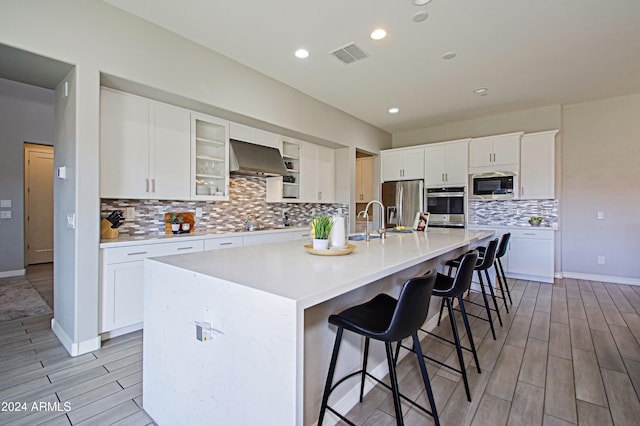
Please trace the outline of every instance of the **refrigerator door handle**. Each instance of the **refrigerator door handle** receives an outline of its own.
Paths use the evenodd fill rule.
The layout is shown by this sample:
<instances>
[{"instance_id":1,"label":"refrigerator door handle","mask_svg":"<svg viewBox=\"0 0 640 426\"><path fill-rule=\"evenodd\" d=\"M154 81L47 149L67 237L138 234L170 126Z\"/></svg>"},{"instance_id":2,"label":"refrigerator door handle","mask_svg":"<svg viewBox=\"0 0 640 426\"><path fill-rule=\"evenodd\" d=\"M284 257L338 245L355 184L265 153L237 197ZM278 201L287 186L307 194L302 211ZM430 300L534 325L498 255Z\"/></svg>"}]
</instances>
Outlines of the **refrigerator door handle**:
<instances>
[{"instance_id":1,"label":"refrigerator door handle","mask_svg":"<svg viewBox=\"0 0 640 426\"><path fill-rule=\"evenodd\" d=\"M401 183L397 183L396 190L396 206L397 212L396 210L397 224L400 225L405 225L402 223L403 215L403 208L404 210L403 201L404 201L403 186Z\"/></svg>"}]
</instances>

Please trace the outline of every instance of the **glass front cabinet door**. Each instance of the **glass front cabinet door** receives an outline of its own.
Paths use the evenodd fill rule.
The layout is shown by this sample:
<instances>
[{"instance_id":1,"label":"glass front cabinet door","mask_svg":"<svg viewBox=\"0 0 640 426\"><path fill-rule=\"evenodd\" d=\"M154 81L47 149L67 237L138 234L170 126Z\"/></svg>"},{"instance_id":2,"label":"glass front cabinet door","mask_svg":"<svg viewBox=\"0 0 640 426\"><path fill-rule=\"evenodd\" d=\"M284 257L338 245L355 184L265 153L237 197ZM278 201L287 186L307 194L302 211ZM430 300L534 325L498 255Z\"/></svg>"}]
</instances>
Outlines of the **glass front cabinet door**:
<instances>
[{"instance_id":1,"label":"glass front cabinet door","mask_svg":"<svg viewBox=\"0 0 640 426\"><path fill-rule=\"evenodd\" d=\"M224 120L201 114L192 113L191 134L192 141L191 148L192 157L191 166L191 191L192 199L203 200L228 200L229 196L229 123Z\"/></svg>"}]
</instances>

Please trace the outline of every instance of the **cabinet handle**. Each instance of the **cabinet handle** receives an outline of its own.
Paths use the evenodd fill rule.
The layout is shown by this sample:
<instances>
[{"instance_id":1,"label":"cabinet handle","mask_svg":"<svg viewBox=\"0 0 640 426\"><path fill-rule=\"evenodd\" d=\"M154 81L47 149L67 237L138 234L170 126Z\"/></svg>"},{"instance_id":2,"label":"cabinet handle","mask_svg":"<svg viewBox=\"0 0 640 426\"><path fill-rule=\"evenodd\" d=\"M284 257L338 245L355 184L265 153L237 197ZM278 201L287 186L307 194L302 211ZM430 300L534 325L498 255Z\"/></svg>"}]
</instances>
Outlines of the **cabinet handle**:
<instances>
[{"instance_id":1,"label":"cabinet handle","mask_svg":"<svg viewBox=\"0 0 640 426\"><path fill-rule=\"evenodd\" d=\"M152 190L151 192L155 193L156 191L155 178L150 180L152 181Z\"/></svg>"},{"instance_id":2,"label":"cabinet handle","mask_svg":"<svg viewBox=\"0 0 640 426\"><path fill-rule=\"evenodd\" d=\"M445 181L448 181L448 173L445 173Z\"/></svg>"},{"instance_id":3,"label":"cabinet handle","mask_svg":"<svg viewBox=\"0 0 640 426\"><path fill-rule=\"evenodd\" d=\"M524 196L525 191L523 186L522 188L521 186L521 195Z\"/></svg>"},{"instance_id":4,"label":"cabinet handle","mask_svg":"<svg viewBox=\"0 0 640 426\"><path fill-rule=\"evenodd\" d=\"M311 235L309 234L302 234L299 236L304 237L308 237Z\"/></svg>"},{"instance_id":5,"label":"cabinet handle","mask_svg":"<svg viewBox=\"0 0 640 426\"><path fill-rule=\"evenodd\" d=\"M318 191L318 200L322 200L322 191Z\"/></svg>"},{"instance_id":6,"label":"cabinet handle","mask_svg":"<svg viewBox=\"0 0 640 426\"><path fill-rule=\"evenodd\" d=\"M231 245L234 243L230 242L223 242L218 244L220 245L218 246Z\"/></svg>"},{"instance_id":7,"label":"cabinet handle","mask_svg":"<svg viewBox=\"0 0 640 426\"><path fill-rule=\"evenodd\" d=\"M141 252L137 252L127 253L127 256L141 255L148 254L148 252L147 251L143 251Z\"/></svg>"},{"instance_id":8,"label":"cabinet handle","mask_svg":"<svg viewBox=\"0 0 640 426\"><path fill-rule=\"evenodd\" d=\"M536 236L538 234L534 233L529 233L525 232L524 235Z\"/></svg>"},{"instance_id":9,"label":"cabinet handle","mask_svg":"<svg viewBox=\"0 0 640 426\"><path fill-rule=\"evenodd\" d=\"M186 250L193 249L193 246L189 246L191 247L178 247L177 249L178 251L182 250Z\"/></svg>"},{"instance_id":10,"label":"cabinet handle","mask_svg":"<svg viewBox=\"0 0 640 426\"><path fill-rule=\"evenodd\" d=\"M149 193L149 179L147 179L149 178L145 179L145 192Z\"/></svg>"}]
</instances>

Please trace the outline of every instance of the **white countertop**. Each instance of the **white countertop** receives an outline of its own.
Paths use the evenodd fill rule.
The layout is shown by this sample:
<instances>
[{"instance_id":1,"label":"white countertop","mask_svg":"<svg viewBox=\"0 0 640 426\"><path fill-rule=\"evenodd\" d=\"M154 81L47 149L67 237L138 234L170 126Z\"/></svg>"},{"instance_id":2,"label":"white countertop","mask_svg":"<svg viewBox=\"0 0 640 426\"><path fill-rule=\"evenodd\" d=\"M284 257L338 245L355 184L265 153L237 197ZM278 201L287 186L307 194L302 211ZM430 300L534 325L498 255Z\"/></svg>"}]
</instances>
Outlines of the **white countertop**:
<instances>
[{"instance_id":1,"label":"white countertop","mask_svg":"<svg viewBox=\"0 0 640 426\"><path fill-rule=\"evenodd\" d=\"M477 230L505 229L524 230L547 231L557 231L559 227L555 227L542 225L535 227L528 224L516 225L486 225L472 224L468 224L467 227L468 229Z\"/></svg>"},{"instance_id":2,"label":"white countertop","mask_svg":"<svg viewBox=\"0 0 640 426\"><path fill-rule=\"evenodd\" d=\"M357 247L351 254L342 256L318 256L307 253L302 240L267 245L233 248L222 250L161 257L145 261L157 261L234 283L239 284L295 301L298 307L304 309L332 298L371 282L448 252L493 235L491 230L439 229L434 228L425 233L419 232L408 234L388 234L387 240L373 239L369 241L349 241Z\"/></svg>"},{"instance_id":3,"label":"white countertop","mask_svg":"<svg viewBox=\"0 0 640 426\"><path fill-rule=\"evenodd\" d=\"M197 240L216 238L223 238L235 236L254 235L274 233L298 231L310 230L310 226L292 226L290 227L285 227L271 228L253 231L227 232L221 233L205 232L197 231L186 234L151 234L128 236L122 236L115 239L101 239L99 248L111 248L135 245L154 244L158 243Z\"/></svg>"}]
</instances>

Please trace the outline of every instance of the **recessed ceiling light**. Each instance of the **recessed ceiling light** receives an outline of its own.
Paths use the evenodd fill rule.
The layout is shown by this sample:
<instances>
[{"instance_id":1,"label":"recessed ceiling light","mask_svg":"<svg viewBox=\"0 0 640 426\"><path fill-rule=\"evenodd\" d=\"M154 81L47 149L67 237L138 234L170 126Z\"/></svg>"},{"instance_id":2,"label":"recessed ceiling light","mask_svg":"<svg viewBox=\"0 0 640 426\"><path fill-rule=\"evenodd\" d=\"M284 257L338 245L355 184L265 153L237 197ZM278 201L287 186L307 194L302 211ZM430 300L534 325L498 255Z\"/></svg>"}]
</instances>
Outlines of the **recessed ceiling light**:
<instances>
[{"instance_id":1,"label":"recessed ceiling light","mask_svg":"<svg viewBox=\"0 0 640 426\"><path fill-rule=\"evenodd\" d=\"M387 34L385 30L380 28L376 29L370 34L371 39L376 40L380 40L386 37Z\"/></svg>"},{"instance_id":2,"label":"recessed ceiling light","mask_svg":"<svg viewBox=\"0 0 640 426\"><path fill-rule=\"evenodd\" d=\"M421 11L414 14L413 18L412 18L414 22L421 22L427 19L429 15L428 13L424 11Z\"/></svg>"},{"instance_id":3,"label":"recessed ceiling light","mask_svg":"<svg viewBox=\"0 0 640 426\"><path fill-rule=\"evenodd\" d=\"M303 59L308 57L309 56L309 52L305 49L298 49L297 51L296 49L295 56L298 58Z\"/></svg>"},{"instance_id":4,"label":"recessed ceiling light","mask_svg":"<svg viewBox=\"0 0 640 426\"><path fill-rule=\"evenodd\" d=\"M391 114L397 114L399 112L399 108L395 107L392 107L388 109L388 112Z\"/></svg>"},{"instance_id":5,"label":"recessed ceiling light","mask_svg":"<svg viewBox=\"0 0 640 426\"><path fill-rule=\"evenodd\" d=\"M456 57L456 53L454 52L446 52L442 57L443 60L450 60Z\"/></svg>"},{"instance_id":6,"label":"recessed ceiling light","mask_svg":"<svg viewBox=\"0 0 640 426\"><path fill-rule=\"evenodd\" d=\"M417 6L423 6L431 2L431 0L413 0L413 4Z\"/></svg>"},{"instance_id":7,"label":"recessed ceiling light","mask_svg":"<svg viewBox=\"0 0 640 426\"><path fill-rule=\"evenodd\" d=\"M477 94L481 96L484 96L488 94L488 89L484 87L481 87L476 89L473 91L476 95Z\"/></svg>"}]
</instances>

